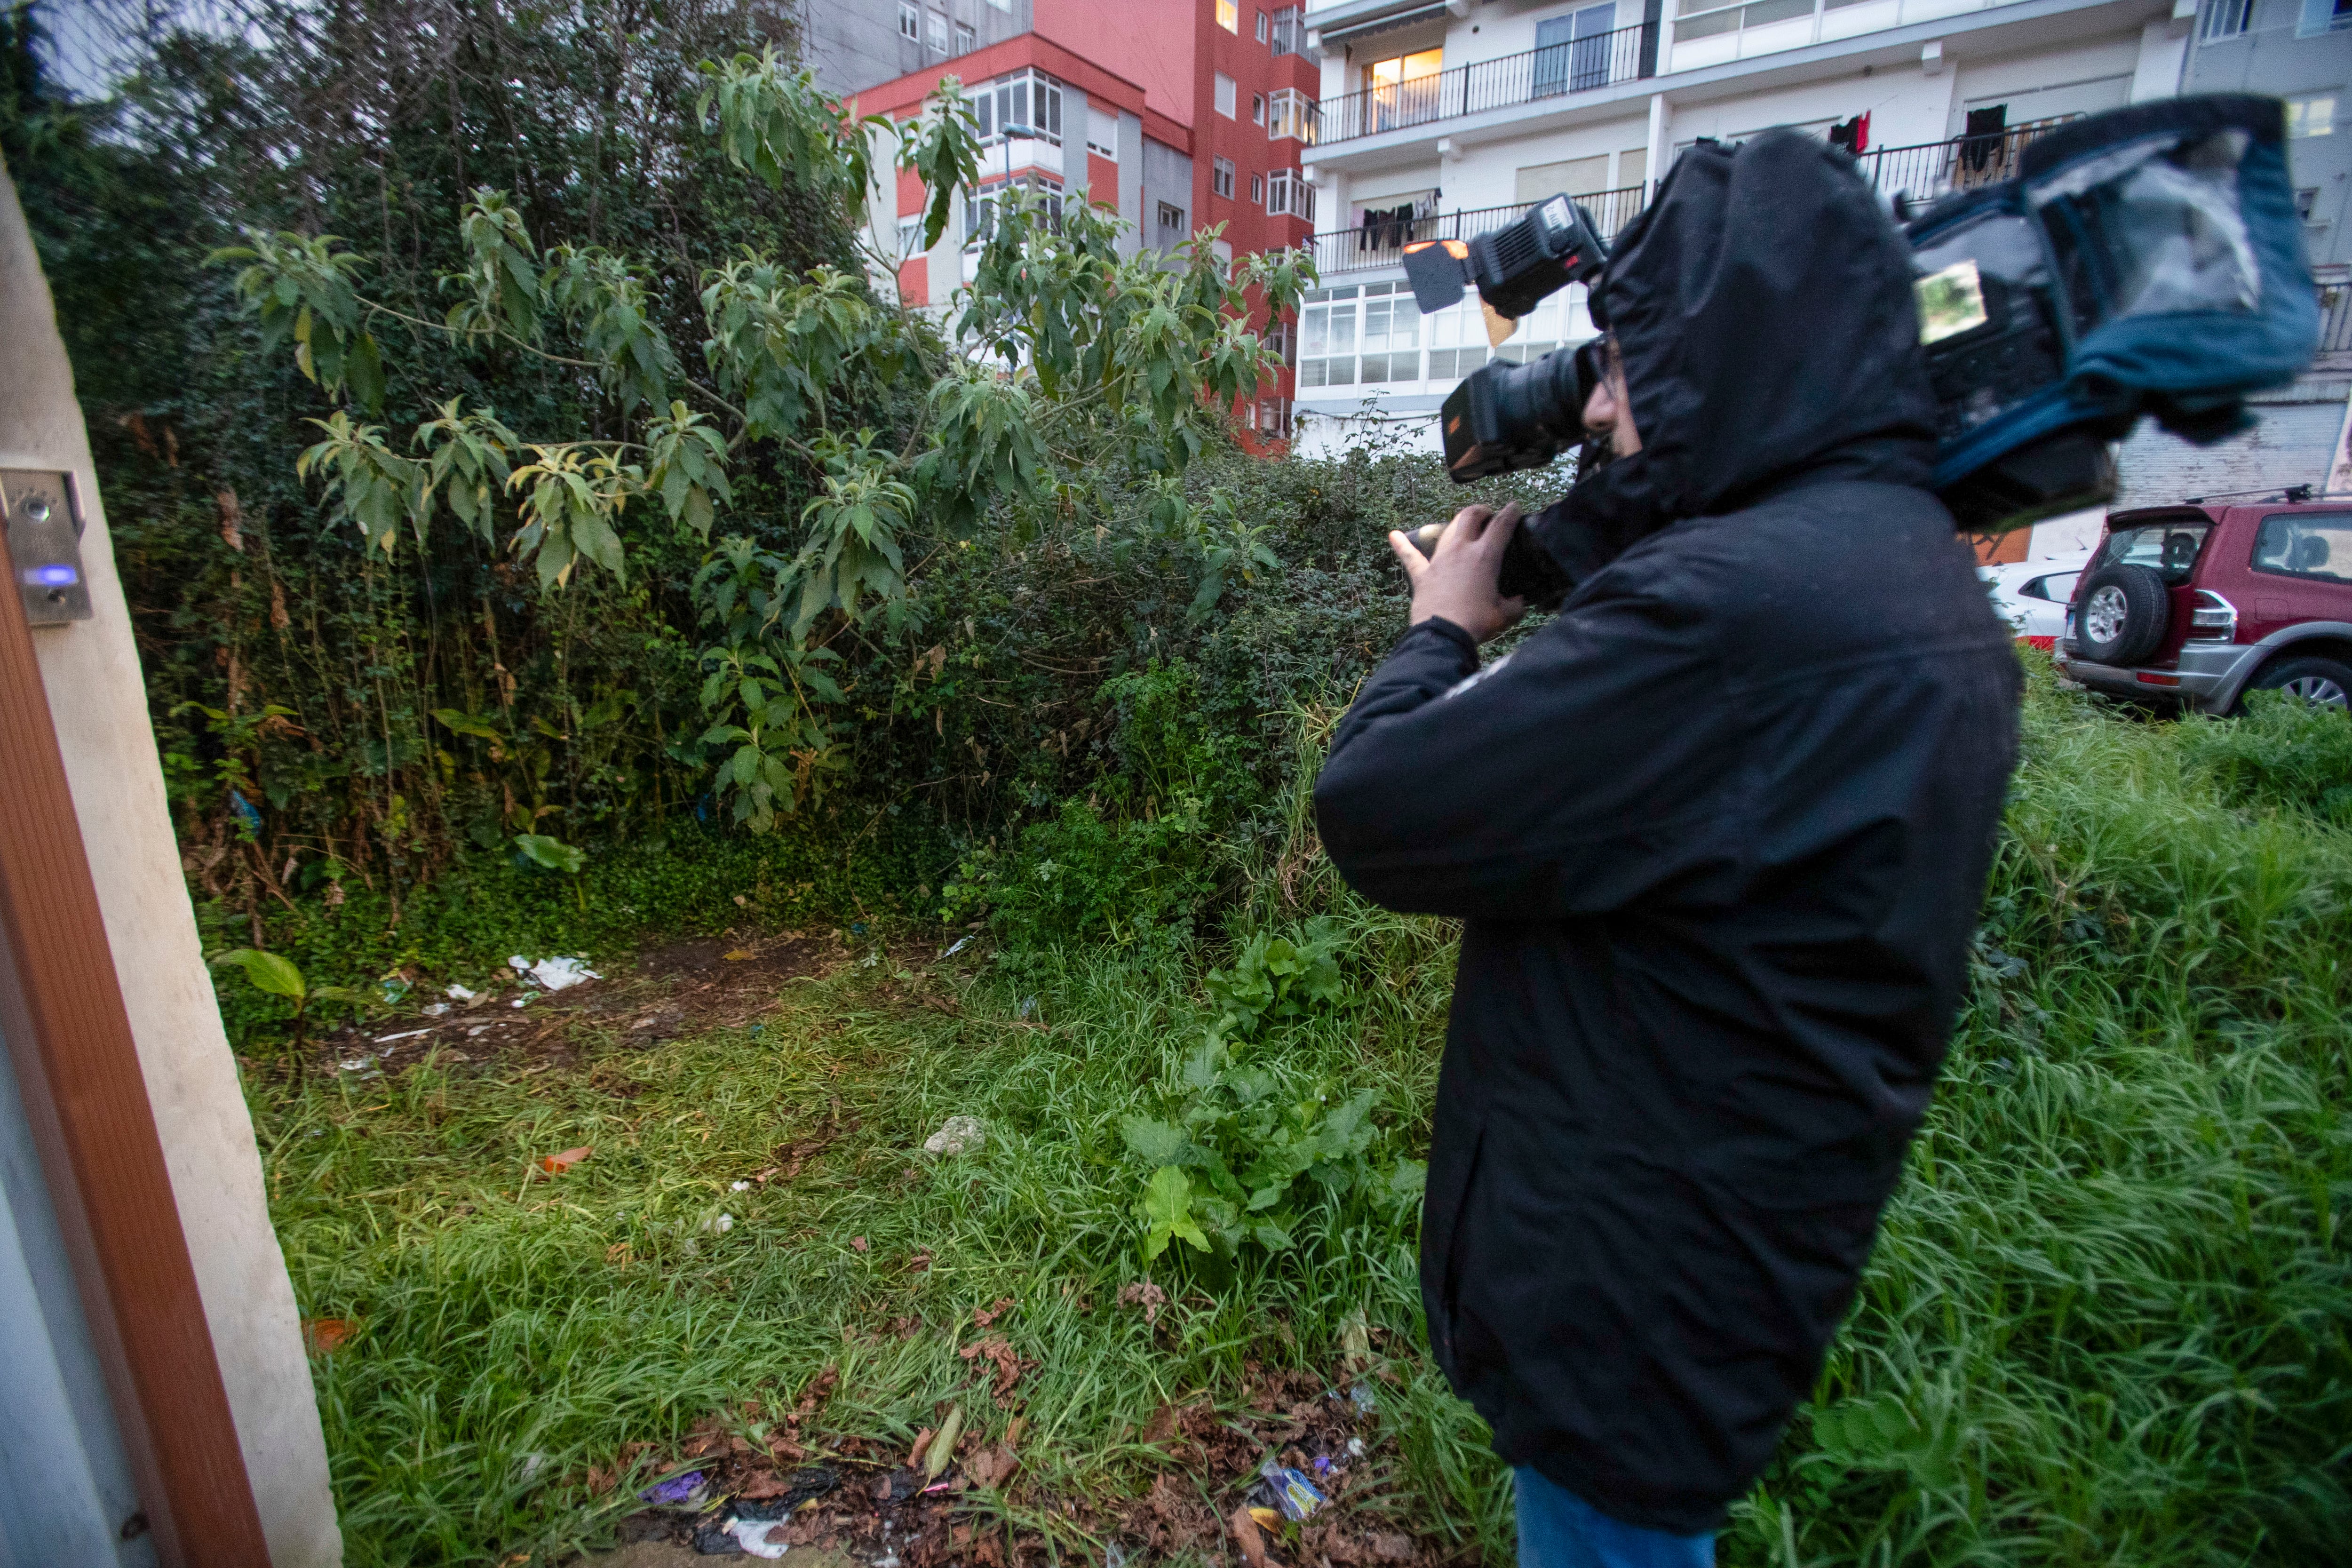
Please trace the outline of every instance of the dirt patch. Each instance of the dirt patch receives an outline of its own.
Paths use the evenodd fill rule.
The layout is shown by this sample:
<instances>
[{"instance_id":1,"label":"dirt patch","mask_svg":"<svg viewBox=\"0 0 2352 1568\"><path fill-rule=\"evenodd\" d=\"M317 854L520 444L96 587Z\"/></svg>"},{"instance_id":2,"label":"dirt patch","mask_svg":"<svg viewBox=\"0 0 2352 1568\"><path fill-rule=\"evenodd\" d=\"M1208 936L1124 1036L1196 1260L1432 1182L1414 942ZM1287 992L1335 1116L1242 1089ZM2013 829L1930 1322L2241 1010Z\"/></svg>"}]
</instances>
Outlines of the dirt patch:
<instances>
[{"instance_id":1,"label":"dirt patch","mask_svg":"<svg viewBox=\"0 0 2352 1568\"><path fill-rule=\"evenodd\" d=\"M314 1065L323 1072L367 1076L398 1073L436 1055L445 1063L492 1064L508 1072L577 1067L584 1041L601 1034L641 1048L706 1029L742 1026L772 1008L783 985L799 976L822 974L843 956L836 943L805 932L785 932L768 937L719 937L670 942L605 968L603 976L550 993L513 973L510 984L467 997L435 997L409 1016L338 1031L313 1043ZM636 1092L636 1085L616 1071L594 1086L625 1100Z\"/></svg>"}]
</instances>

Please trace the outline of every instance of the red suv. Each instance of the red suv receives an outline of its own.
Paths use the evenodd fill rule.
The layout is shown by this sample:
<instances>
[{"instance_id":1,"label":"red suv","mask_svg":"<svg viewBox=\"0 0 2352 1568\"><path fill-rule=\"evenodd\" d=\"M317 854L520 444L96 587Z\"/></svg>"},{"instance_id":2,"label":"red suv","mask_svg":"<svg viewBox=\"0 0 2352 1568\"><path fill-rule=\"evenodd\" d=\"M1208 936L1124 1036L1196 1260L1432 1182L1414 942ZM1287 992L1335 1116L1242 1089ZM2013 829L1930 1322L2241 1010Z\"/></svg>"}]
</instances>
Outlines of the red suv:
<instances>
[{"instance_id":1,"label":"red suv","mask_svg":"<svg viewBox=\"0 0 2352 1568\"><path fill-rule=\"evenodd\" d=\"M2113 694L2172 700L2214 715L2234 710L2247 689L2277 689L2344 710L2352 693L2352 502L2311 501L2293 493L2265 503L2187 503L2121 512L2109 518L2105 538L2078 580L2053 656L2065 675Z\"/></svg>"}]
</instances>

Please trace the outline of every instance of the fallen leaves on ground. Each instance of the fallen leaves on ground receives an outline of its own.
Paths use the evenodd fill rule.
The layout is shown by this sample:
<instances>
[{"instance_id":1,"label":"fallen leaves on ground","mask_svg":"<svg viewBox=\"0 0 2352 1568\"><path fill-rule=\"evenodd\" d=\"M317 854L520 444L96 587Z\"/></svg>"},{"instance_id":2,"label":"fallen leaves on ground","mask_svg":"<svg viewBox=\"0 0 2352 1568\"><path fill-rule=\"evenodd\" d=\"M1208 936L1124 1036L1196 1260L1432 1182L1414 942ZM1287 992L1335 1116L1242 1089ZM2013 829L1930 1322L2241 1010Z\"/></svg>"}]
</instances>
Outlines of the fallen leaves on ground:
<instances>
[{"instance_id":1,"label":"fallen leaves on ground","mask_svg":"<svg viewBox=\"0 0 2352 1568\"><path fill-rule=\"evenodd\" d=\"M1007 1340L998 1336L992 1336L959 1350L960 1358L969 1361L983 1357L994 1366L990 1391L992 1399L1001 1407L1005 1404L1005 1397L1024 1371L1036 1366L1036 1362L1020 1359Z\"/></svg>"},{"instance_id":2,"label":"fallen leaves on ground","mask_svg":"<svg viewBox=\"0 0 2352 1568\"><path fill-rule=\"evenodd\" d=\"M1140 1306L1144 1309L1147 1325L1154 1324L1160 1310L1168 1300L1165 1290L1155 1283L1147 1280L1131 1282L1120 1288L1117 1300L1120 1305Z\"/></svg>"},{"instance_id":3,"label":"fallen leaves on ground","mask_svg":"<svg viewBox=\"0 0 2352 1568\"><path fill-rule=\"evenodd\" d=\"M537 1162L540 1168L550 1174L561 1174L589 1157L593 1152L592 1147L581 1146L565 1150L558 1153L543 1157Z\"/></svg>"},{"instance_id":4,"label":"fallen leaves on ground","mask_svg":"<svg viewBox=\"0 0 2352 1568\"><path fill-rule=\"evenodd\" d=\"M350 1319L309 1319L303 1322L302 1329L306 1347L312 1355L329 1354L344 1343L354 1331L356 1325Z\"/></svg>"}]
</instances>

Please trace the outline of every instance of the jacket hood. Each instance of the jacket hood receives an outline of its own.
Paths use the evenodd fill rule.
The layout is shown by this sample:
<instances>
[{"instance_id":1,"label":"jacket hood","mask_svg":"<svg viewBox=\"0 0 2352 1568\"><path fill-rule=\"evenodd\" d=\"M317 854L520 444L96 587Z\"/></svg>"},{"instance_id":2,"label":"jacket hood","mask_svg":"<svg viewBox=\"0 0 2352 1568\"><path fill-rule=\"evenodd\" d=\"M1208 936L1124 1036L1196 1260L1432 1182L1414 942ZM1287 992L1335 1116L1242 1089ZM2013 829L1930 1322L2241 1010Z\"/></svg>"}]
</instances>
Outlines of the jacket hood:
<instances>
[{"instance_id":1,"label":"jacket hood","mask_svg":"<svg viewBox=\"0 0 2352 1568\"><path fill-rule=\"evenodd\" d=\"M1679 520L1731 510L1798 479L1814 477L1926 486L1934 460L1934 406L1917 329L1908 247L1844 155L1797 132L1781 129L1732 149L1703 142L1680 156L1650 207L1625 228L1591 299L1591 315L1616 336L1642 450L1608 463L1573 487L1544 542L1578 580L1640 539Z\"/></svg>"}]
</instances>

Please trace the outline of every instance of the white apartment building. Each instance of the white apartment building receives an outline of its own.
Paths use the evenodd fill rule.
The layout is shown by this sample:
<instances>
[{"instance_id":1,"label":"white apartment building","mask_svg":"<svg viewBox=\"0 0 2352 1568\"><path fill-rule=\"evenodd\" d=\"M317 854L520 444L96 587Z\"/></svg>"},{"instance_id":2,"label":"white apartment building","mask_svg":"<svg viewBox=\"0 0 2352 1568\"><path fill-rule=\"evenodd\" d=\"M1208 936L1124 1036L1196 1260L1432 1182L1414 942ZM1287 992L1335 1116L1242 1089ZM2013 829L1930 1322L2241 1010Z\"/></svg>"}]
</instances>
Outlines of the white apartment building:
<instances>
[{"instance_id":1,"label":"white apartment building","mask_svg":"<svg viewBox=\"0 0 2352 1568\"><path fill-rule=\"evenodd\" d=\"M1324 217L1314 244L1322 282L1301 312L1296 403L1302 449L1326 452L1357 442L1373 425L1435 449L1434 412L1460 377L1489 358L1475 300L1423 320L1413 307L1399 258L1404 239L1464 237L1499 226L1527 203L1559 190L1577 195L1611 232L1639 211L1676 154L1702 137L1735 142L1775 126L1796 126L1857 149L1866 176L1924 200L2009 174L2021 146L2066 119L2179 92L2200 0L1323 0L1304 15L1323 70L1317 141L1301 157ZM1549 300L1499 352L1517 360L1592 335L1579 287Z\"/></svg>"}]
</instances>

